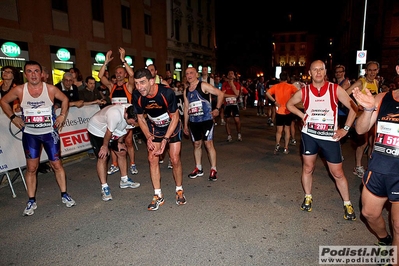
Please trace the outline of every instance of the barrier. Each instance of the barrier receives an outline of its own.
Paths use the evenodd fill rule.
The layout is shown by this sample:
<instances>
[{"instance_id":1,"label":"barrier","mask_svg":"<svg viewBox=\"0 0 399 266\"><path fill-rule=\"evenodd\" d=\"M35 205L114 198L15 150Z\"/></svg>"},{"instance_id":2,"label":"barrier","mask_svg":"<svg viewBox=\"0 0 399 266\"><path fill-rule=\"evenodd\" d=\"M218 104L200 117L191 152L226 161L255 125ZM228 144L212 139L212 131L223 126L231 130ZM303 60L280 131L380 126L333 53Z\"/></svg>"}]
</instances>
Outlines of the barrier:
<instances>
[{"instance_id":1,"label":"barrier","mask_svg":"<svg viewBox=\"0 0 399 266\"><path fill-rule=\"evenodd\" d=\"M84 151L89 149L93 146L91 146L87 130L87 124L92 116L100 109L98 105L88 105L80 108L74 107L70 107L64 126L60 132L61 148L61 156L63 157ZM24 182L21 169L27 166L22 145L22 133L9 119L0 108L0 173L8 176L8 172L15 169L19 169L21 176ZM41 162L48 161L48 157L43 149L40 159ZM9 184L15 198L15 195L11 181ZM60 110L58 109L56 113L59 114Z\"/></svg>"}]
</instances>

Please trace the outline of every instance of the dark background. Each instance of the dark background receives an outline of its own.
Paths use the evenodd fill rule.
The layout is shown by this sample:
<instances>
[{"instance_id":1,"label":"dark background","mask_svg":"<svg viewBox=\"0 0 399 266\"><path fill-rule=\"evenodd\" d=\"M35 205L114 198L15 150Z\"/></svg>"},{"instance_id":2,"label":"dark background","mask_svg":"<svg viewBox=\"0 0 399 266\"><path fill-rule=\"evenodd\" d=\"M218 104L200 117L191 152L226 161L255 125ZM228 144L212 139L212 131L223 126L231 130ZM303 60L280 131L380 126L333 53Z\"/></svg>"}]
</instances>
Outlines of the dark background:
<instances>
[{"instance_id":1,"label":"dark background","mask_svg":"<svg viewBox=\"0 0 399 266\"><path fill-rule=\"evenodd\" d=\"M306 31L317 35L315 46L315 57L325 55L328 48L328 39L336 33L335 25L338 20L340 5L341 0L335 1L265 1L247 0L240 3L234 3L231 1L216 1L216 21L217 59L218 73L225 73L230 67L245 75L247 68L256 67L263 69L267 72L272 72L271 65L271 56L273 37L273 33L278 32ZM264 73L268 75L271 73Z\"/></svg>"}]
</instances>

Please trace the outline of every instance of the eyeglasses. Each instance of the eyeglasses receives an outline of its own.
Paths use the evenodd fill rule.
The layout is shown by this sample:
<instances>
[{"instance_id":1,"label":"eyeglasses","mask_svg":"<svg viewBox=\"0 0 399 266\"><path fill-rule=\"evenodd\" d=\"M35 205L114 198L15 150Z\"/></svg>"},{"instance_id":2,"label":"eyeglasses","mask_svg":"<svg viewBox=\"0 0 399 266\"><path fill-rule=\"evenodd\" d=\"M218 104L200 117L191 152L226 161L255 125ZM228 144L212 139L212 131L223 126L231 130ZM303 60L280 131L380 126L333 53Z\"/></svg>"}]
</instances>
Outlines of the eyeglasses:
<instances>
[{"instance_id":1,"label":"eyeglasses","mask_svg":"<svg viewBox=\"0 0 399 266\"><path fill-rule=\"evenodd\" d=\"M4 73L11 74L14 72L10 70L5 70L1 72Z\"/></svg>"}]
</instances>

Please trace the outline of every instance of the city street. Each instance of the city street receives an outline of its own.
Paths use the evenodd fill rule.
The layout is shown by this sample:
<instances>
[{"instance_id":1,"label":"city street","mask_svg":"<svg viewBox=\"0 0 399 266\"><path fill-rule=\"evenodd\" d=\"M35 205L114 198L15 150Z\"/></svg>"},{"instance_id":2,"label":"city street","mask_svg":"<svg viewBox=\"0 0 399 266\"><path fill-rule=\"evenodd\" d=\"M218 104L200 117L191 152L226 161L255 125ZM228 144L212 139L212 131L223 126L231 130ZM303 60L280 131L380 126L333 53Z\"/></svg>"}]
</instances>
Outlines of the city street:
<instances>
[{"instance_id":1,"label":"city street","mask_svg":"<svg viewBox=\"0 0 399 266\"><path fill-rule=\"evenodd\" d=\"M233 142L228 143L224 127L217 124L215 131L215 145L217 153L218 182L208 182L210 166L204 149L203 156L204 176L193 179L186 177L195 167L191 141L185 137L182 145L183 183L187 204L183 206L175 205L175 187L171 170L167 168L168 155L161 166L162 188L166 203L156 211L148 211L147 207L154 195L150 179L145 144L140 144L135 156L139 174L131 177L142 185L136 189L119 189L120 173L107 177L114 200L105 203L101 198L101 187L96 172L96 160L88 159L86 152L64 160L68 183L68 192L77 202L76 206L67 209L61 202L60 193L53 173L39 174L38 179L37 201L38 207L33 216L23 217L22 213L27 200L25 189L20 179L13 184L17 195L14 199L8 186L0 187L0 265L228 265L319 265L319 245L373 245L377 240L369 231L360 216L360 201L361 180L352 173L354 165L354 150L349 139L343 146L344 169L349 182L351 197L357 216L356 222L343 220L343 202L322 160L318 159L313 182L313 212L303 212L299 208L304 196L301 184L301 159L299 154L299 131L296 136L298 144L290 147L290 153L274 155L275 127L269 127L266 123L267 117L256 116L256 107L241 111L242 133L243 142L238 142L235 127L232 123Z\"/></svg>"}]
</instances>

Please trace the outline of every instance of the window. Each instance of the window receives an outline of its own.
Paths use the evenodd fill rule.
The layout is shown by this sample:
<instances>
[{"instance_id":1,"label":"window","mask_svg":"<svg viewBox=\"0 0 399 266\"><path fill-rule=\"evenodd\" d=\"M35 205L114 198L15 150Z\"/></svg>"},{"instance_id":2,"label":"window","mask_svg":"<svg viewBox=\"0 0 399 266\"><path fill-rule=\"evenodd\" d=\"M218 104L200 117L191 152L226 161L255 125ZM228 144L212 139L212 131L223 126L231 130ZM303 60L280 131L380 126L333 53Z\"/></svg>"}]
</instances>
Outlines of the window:
<instances>
[{"instance_id":1,"label":"window","mask_svg":"<svg viewBox=\"0 0 399 266\"><path fill-rule=\"evenodd\" d=\"M198 14L202 14L202 1L200 0L198 0Z\"/></svg>"},{"instance_id":2,"label":"window","mask_svg":"<svg viewBox=\"0 0 399 266\"><path fill-rule=\"evenodd\" d=\"M187 33L188 38L188 42L191 43L192 41L192 26L190 25L188 25L187 29L188 31L188 35Z\"/></svg>"},{"instance_id":3,"label":"window","mask_svg":"<svg viewBox=\"0 0 399 266\"><path fill-rule=\"evenodd\" d=\"M199 30L198 33L198 43L201 47L202 43L202 30Z\"/></svg>"},{"instance_id":4,"label":"window","mask_svg":"<svg viewBox=\"0 0 399 266\"><path fill-rule=\"evenodd\" d=\"M152 35L152 29L151 20L151 16L147 14L144 14L144 20L145 34L148 35Z\"/></svg>"},{"instance_id":5,"label":"window","mask_svg":"<svg viewBox=\"0 0 399 266\"><path fill-rule=\"evenodd\" d=\"M174 22L175 38L177 41L180 41L180 22L179 20L175 20Z\"/></svg>"},{"instance_id":6,"label":"window","mask_svg":"<svg viewBox=\"0 0 399 266\"><path fill-rule=\"evenodd\" d=\"M207 47L210 48L211 46L211 33L208 33L207 36Z\"/></svg>"},{"instance_id":7,"label":"window","mask_svg":"<svg viewBox=\"0 0 399 266\"><path fill-rule=\"evenodd\" d=\"M93 20L101 22L104 22L104 13L103 0L93 0L91 1L92 5L92 16Z\"/></svg>"},{"instance_id":8,"label":"window","mask_svg":"<svg viewBox=\"0 0 399 266\"><path fill-rule=\"evenodd\" d=\"M122 28L131 30L131 20L130 11L130 7L129 7L122 5L121 8L121 14L122 24Z\"/></svg>"},{"instance_id":9,"label":"window","mask_svg":"<svg viewBox=\"0 0 399 266\"><path fill-rule=\"evenodd\" d=\"M57 11L62 11L67 13L68 11L68 9L67 0L52 0L52 9L59 10Z\"/></svg>"}]
</instances>

